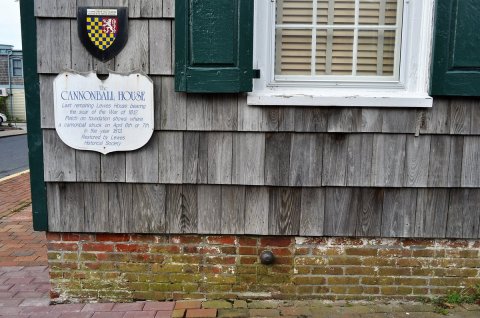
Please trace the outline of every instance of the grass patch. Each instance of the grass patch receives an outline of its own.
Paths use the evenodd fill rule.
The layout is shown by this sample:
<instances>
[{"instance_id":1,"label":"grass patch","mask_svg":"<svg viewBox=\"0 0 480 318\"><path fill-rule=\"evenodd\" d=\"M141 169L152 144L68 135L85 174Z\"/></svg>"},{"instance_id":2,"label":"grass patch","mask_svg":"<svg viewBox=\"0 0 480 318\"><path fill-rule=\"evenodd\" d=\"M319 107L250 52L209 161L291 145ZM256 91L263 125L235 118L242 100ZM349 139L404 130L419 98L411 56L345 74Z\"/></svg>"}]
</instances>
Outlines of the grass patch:
<instances>
[{"instance_id":1,"label":"grass patch","mask_svg":"<svg viewBox=\"0 0 480 318\"><path fill-rule=\"evenodd\" d=\"M450 291L447 295L435 298L432 301L432 303L435 307L435 312L440 314L447 315L449 309L453 309L456 305L467 304L475 304L480 305L480 285L478 285L474 288L464 289L460 291Z\"/></svg>"}]
</instances>

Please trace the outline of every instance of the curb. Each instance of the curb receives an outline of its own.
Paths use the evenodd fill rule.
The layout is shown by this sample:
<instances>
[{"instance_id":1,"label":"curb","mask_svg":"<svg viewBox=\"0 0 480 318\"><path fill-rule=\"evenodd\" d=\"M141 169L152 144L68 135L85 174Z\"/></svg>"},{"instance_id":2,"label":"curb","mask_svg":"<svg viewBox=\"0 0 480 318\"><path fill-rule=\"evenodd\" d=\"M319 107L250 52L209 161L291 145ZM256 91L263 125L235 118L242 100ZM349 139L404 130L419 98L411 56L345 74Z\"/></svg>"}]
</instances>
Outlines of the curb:
<instances>
[{"instance_id":1,"label":"curb","mask_svg":"<svg viewBox=\"0 0 480 318\"><path fill-rule=\"evenodd\" d=\"M21 131L6 131L0 132L0 138L8 137L13 136L23 135L27 134L27 131L23 130L19 130Z\"/></svg>"},{"instance_id":2,"label":"curb","mask_svg":"<svg viewBox=\"0 0 480 318\"><path fill-rule=\"evenodd\" d=\"M22 171L5 177L0 179L0 183L4 181L6 181L10 179L12 179L16 177L30 172L30 170L28 169L23 171Z\"/></svg>"}]
</instances>

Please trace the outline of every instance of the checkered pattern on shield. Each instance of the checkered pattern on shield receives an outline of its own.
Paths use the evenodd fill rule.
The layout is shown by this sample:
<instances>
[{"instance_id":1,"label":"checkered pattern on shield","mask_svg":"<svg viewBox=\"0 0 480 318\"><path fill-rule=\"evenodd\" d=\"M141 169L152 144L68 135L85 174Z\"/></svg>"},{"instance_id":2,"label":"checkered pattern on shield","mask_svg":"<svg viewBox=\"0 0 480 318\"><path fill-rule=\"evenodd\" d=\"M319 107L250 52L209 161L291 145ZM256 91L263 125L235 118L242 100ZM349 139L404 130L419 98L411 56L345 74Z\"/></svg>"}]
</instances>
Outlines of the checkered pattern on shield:
<instances>
[{"instance_id":1,"label":"checkered pattern on shield","mask_svg":"<svg viewBox=\"0 0 480 318\"><path fill-rule=\"evenodd\" d=\"M101 50L105 50L112 45L116 38L117 30L118 19L109 17L87 17L86 19L88 36L95 46Z\"/></svg>"}]
</instances>

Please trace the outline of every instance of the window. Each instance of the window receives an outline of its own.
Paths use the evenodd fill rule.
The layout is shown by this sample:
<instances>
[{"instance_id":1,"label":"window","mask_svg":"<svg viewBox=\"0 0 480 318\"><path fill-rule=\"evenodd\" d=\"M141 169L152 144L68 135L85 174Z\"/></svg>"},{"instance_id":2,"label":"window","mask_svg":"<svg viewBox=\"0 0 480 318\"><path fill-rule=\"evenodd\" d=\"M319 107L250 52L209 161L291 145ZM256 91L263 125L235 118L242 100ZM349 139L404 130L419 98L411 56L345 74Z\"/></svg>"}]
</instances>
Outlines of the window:
<instances>
[{"instance_id":1,"label":"window","mask_svg":"<svg viewBox=\"0 0 480 318\"><path fill-rule=\"evenodd\" d=\"M433 0L276 0L276 2L266 1L257 1L255 9L254 50L254 68L260 69L261 78L254 80L254 89L248 98L248 104L268 105L382 106L415 107L429 107L433 103L428 93L432 30Z\"/></svg>"},{"instance_id":2,"label":"window","mask_svg":"<svg viewBox=\"0 0 480 318\"><path fill-rule=\"evenodd\" d=\"M18 59L13 59L12 62L12 75L15 76L23 76L23 69L22 60Z\"/></svg>"},{"instance_id":3,"label":"window","mask_svg":"<svg viewBox=\"0 0 480 318\"><path fill-rule=\"evenodd\" d=\"M399 50L401 42L401 23L402 1L396 0L324 0L312 1L278 0L276 7L275 46L275 80L356 80L360 81L377 80L394 80L398 79Z\"/></svg>"}]
</instances>

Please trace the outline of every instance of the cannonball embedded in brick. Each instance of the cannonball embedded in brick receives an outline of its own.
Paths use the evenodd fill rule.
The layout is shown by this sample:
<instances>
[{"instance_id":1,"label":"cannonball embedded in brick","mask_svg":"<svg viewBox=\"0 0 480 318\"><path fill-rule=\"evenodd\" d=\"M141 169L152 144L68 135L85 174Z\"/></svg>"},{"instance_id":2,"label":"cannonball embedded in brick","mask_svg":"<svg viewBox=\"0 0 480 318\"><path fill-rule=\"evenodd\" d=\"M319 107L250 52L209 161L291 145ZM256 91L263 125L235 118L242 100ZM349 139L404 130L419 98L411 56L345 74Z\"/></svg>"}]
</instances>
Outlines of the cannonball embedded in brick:
<instances>
[{"instance_id":1,"label":"cannonball embedded in brick","mask_svg":"<svg viewBox=\"0 0 480 318\"><path fill-rule=\"evenodd\" d=\"M273 264L274 260L275 260L275 256L274 256L273 252L269 251L263 251L260 255L260 259L262 264L267 265Z\"/></svg>"}]
</instances>

